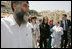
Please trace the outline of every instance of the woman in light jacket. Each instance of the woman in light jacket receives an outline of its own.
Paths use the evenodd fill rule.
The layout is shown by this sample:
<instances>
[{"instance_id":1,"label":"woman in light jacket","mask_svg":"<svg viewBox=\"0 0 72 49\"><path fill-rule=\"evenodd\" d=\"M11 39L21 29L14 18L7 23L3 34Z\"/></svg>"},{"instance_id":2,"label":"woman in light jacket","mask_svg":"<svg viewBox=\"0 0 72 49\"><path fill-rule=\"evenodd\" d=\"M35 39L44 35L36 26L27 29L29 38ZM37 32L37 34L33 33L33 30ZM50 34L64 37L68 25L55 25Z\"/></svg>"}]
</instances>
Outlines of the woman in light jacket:
<instances>
[{"instance_id":1,"label":"woman in light jacket","mask_svg":"<svg viewBox=\"0 0 72 49\"><path fill-rule=\"evenodd\" d=\"M32 31L33 38L34 48L38 48L37 45L37 41L39 40L40 36L39 27L37 23L36 25L36 17L31 17L31 19Z\"/></svg>"},{"instance_id":2,"label":"woman in light jacket","mask_svg":"<svg viewBox=\"0 0 72 49\"><path fill-rule=\"evenodd\" d=\"M51 34L52 39L51 44L52 48L60 48L61 40L61 35L63 35L63 28L59 26L59 21L56 21L55 26L50 30L54 33Z\"/></svg>"}]
</instances>

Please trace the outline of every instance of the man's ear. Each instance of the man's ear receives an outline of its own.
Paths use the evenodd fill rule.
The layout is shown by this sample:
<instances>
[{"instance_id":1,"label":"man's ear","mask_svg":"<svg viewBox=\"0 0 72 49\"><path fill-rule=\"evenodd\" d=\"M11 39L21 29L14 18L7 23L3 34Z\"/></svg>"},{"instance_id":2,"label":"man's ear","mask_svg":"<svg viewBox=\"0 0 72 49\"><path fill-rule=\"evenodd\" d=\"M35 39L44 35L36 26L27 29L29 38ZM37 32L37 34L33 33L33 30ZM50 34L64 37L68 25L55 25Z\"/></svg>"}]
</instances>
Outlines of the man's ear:
<instances>
[{"instance_id":1,"label":"man's ear","mask_svg":"<svg viewBox=\"0 0 72 49\"><path fill-rule=\"evenodd\" d=\"M13 4L13 8L15 12L17 9L17 5L15 4Z\"/></svg>"}]
</instances>

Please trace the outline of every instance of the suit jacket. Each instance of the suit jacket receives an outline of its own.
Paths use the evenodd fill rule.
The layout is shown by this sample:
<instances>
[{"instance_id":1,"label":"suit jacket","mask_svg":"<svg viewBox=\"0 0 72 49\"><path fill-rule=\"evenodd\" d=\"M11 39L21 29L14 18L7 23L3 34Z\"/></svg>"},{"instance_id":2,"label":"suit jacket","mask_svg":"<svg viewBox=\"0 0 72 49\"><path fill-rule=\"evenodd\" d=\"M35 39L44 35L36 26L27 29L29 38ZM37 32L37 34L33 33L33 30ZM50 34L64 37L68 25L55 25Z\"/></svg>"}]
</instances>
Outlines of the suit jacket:
<instances>
[{"instance_id":1,"label":"suit jacket","mask_svg":"<svg viewBox=\"0 0 72 49\"><path fill-rule=\"evenodd\" d=\"M68 31L69 26L71 26L71 24L70 20L67 19L66 21L67 21L66 27L67 26L66 28L68 29L62 31L64 31L63 37L67 37ZM61 19L60 25L63 29L64 26L63 19L62 21Z\"/></svg>"},{"instance_id":2,"label":"suit jacket","mask_svg":"<svg viewBox=\"0 0 72 49\"><path fill-rule=\"evenodd\" d=\"M70 28L68 27L72 25L71 24L70 20L67 19L66 22L67 20L67 25L66 23L67 28ZM61 20L60 25L62 27L64 27L63 20Z\"/></svg>"}]
</instances>

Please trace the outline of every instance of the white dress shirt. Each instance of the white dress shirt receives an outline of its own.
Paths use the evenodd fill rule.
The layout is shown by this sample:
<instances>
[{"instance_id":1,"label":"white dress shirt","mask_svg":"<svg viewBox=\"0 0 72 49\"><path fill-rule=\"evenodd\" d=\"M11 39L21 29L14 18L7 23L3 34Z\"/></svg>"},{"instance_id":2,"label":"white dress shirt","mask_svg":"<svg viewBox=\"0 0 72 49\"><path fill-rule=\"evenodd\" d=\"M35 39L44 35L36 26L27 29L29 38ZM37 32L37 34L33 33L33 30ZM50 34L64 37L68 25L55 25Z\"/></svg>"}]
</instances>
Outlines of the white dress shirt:
<instances>
[{"instance_id":1,"label":"white dress shirt","mask_svg":"<svg viewBox=\"0 0 72 49\"><path fill-rule=\"evenodd\" d=\"M31 24L30 23L24 24L23 24L19 27L15 20L14 21L13 15L11 15L7 18L2 18L1 21L1 48L33 48L33 40L32 35Z\"/></svg>"},{"instance_id":2,"label":"white dress shirt","mask_svg":"<svg viewBox=\"0 0 72 49\"><path fill-rule=\"evenodd\" d=\"M64 24L63 28L66 32L67 27L66 29L67 25L66 27L67 23L67 20L65 20L63 20L63 24ZM65 22L65 21L66 21L66 25Z\"/></svg>"},{"instance_id":3,"label":"white dress shirt","mask_svg":"<svg viewBox=\"0 0 72 49\"><path fill-rule=\"evenodd\" d=\"M63 24L64 24L63 28L65 31L65 20L63 20Z\"/></svg>"}]
</instances>

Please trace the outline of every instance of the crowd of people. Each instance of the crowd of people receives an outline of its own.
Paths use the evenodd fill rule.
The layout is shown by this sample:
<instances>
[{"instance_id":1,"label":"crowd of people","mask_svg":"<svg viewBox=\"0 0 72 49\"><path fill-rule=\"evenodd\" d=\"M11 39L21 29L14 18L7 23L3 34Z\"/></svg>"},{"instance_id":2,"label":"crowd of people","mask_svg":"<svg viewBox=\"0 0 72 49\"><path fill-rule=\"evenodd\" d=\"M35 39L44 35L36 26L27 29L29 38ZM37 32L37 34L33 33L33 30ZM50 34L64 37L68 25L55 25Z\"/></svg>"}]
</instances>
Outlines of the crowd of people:
<instances>
[{"instance_id":1,"label":"crowd of people","mask_svg":"<svg viewBox=\"0 0 72 49\"><path fill-rule=\"evenodd\" d=\"M67 15L66 14L62 14L62 20L61 21L57 20L56 19L54 24L54 21L52 19L48 19L48 17L47 16L42 18L43 19L39 19L35 16L32 16L28 17L28 14L27 16L29 9L29 3L26 1L22 1L24 2L18 1L19 2L15 1L13 1L11 2L13 13L14 11L14 14L7 16L9 17L3 18L1 20L1 48L71 48L71 21L67 19Z\"/></svg>"},{"instance_id":2,"label":"crowd of people","mask_svg":"<svg viewBox=\"0 0 72 49\"><path fill-rule=\"evenodd\" d=\"M38 36L37 37L39 37L39 38L37 38L37 41L35 40L35 37L34 40L35 40L34 42L37 44L37 42L38 40L41 40L39 41L39 46L40 46L40 48L70 48L71 47L71 41L70 40L71 40L71 31L70 30L71 30L71 23L70 20L67 19L67 15L66 14L62 14L62 20L60 21L59 20L55 20L55 24L53 20L49 20L48 17L43 17L43 19L37 20L37 18L36 17L29 17L29 21L33 26L34 31L37 30L37 31L35 32ZM39 21L39 23L36 22ZM33 35L33 36L36 36L36 35ZM65 23L65 21L67 22ZM37 45L35 45L36 47ZM36 25L36 24L38 24ZM36 29L36 28L38 28ZM65 29L67 29L65 30ZM39 31L37 32L37 31ZM34 24L35 24L35 25ZM38 26L37 25L38 25ZM37 30L38 29L38 30ZM40 36L40 37L39 36Z\"/></svg>"}]
</instances>

